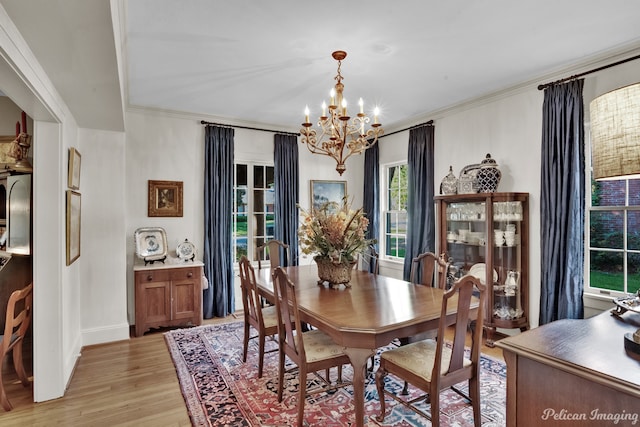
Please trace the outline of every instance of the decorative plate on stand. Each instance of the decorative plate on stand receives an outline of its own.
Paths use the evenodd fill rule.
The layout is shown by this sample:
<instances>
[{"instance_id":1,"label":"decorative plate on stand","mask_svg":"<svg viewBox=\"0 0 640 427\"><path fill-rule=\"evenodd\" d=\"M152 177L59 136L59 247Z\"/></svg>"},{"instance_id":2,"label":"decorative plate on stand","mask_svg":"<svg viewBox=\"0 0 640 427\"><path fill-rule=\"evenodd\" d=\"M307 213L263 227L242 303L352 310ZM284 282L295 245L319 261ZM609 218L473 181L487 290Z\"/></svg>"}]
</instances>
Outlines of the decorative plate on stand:
<instances>
[{"instance_id":1,"label":"decorative plate on stand","mask_svg":"<svg viewBox=\"0 0 640 427\"><path fill-rule=\"evenodd\" d=\"M177 245L176 249L176 253L179 258L184 261L191 260L195 259L195 246L185 238L185 241Z\"/></svg>"},{"instance_id":2,"label":"decorative plate on stand","mask_svg":"<svg viewBox=\"0 0 640 427\"><path fill-rule=\"evenodd\" d=\"M153 264L156 261L162 261L164 264L167 254L167 241L165 229L158 227L146 227L144 228L139 228L135 231L134 236L136 251L136 255L145 261L145 266L148 262Z\"/></svg>"}]
</instances>

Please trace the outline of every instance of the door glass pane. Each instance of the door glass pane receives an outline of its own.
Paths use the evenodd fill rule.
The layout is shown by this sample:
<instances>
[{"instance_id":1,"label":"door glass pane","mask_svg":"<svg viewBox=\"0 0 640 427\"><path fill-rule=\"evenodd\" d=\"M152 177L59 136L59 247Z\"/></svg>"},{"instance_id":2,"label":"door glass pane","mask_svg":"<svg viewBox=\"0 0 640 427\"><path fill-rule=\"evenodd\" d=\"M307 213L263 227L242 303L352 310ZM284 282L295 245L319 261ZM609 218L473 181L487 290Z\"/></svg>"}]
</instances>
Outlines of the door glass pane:
<instances>
[{"instance_id":1,"label":"door glass pane","mask_svg":"<svg viewBox=\"0 0 640 427\"><path fill-rule=\"evenodd\" d=\"M268 166L266 168L266 188L268 188L273 189L274 187L275 182L274 173L274 167Z\"/></svg>"},{"instance_id":2,"label":"door glass pane","mask_svg":"<svg viewBox=\"0 0 640 427\"><path fill-rule=\"evenodd\" d=\"M254 166L254 188L265 188L264 179L264 167L262 166Z\"/></svg>"},{"instance_id":3,"label":"door glass pane","mask_svg":"<svg viewBox=\"0 0 640 427\"><path fill-rule=\"evenodd\" d=\"M265 236L265 215L263 214L254 214L254 235L257 236Z\"/></svg>"},{"instance_id":4,"label":"door glass pane","mask_svg":"<svg viewBox=\"0 0 640 427\"><path fill-rule=\"evenodd\" d=\"M247 165L241 164L237 164L236 167L236 186L247 186L248 184L247 173Z\"/></svg>"},{"instance_id":5,"label":"door glass pane","mask_svg":"<svg viewBox=\"0 0 640 427\"><path fill-rule=\"evenodd\" d=\"M246 238L247 234L247 215L245 214L238 214L237 216L236 214L235 228L234 233L236 237L245 236Z\"/></svg>"},{"instance_id":6,"label":"door glass pane","mask_svg":"<svg viewBox=\"0 0 640 427\"><path fill-rule=\"evenodd\" d=\"M254 212L265 212L264 199L264 191L262 190L254 190L253 194L254 194L253 206Z\"/></svg>"}]
</instances>

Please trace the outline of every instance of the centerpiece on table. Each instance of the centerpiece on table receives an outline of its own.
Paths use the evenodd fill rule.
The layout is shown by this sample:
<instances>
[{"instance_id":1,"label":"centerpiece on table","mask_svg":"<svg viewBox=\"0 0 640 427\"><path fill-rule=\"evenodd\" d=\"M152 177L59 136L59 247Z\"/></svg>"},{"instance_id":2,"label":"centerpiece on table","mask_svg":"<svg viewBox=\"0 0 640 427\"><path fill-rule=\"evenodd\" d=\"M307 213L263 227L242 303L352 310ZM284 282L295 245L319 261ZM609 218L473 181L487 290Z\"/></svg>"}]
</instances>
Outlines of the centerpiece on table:
<instances>
[{"instance_id":1,"label":"centerpiece on table","mask_svg":"<svg viewBox=\"0 0 640 427\"><path fill-rule=\"evenodd\" d=\"M353 210L345 196L341 203L331 202L324 203L318 207L312 207L310 212L300 208L302 215L302 224L299 228L298 233L302 254L314 254L314 259L318 267L319 284L326 282L331 286L342 284L348 286L351 279L351 273L358 260L359 255L364 253L375 240L365 238L365 233L369 222L362 209Z\"/></svg>"}]
</instances>

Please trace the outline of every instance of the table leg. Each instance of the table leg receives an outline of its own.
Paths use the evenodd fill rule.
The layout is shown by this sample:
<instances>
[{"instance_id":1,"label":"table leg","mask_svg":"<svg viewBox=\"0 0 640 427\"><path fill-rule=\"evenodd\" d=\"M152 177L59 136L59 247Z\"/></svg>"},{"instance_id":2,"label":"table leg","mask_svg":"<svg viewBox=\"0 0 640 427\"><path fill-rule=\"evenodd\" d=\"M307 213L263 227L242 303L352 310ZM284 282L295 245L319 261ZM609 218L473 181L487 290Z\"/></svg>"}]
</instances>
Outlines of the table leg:
<instances>
[{"instance_id":1,"label":"table leg","mask_svg":"<svg viewBox=\"0 0 640 427\"><path fill-rule=\"evenodd\" d=\"M358 427L364 426L364 386L366 375L367 364L369 359L374 353L375 351L371 349L357 348L352 348L346 347L345 351L349 357L353 368L353 379L355 415L355 425Z\"/></svg>"}]
</instances>

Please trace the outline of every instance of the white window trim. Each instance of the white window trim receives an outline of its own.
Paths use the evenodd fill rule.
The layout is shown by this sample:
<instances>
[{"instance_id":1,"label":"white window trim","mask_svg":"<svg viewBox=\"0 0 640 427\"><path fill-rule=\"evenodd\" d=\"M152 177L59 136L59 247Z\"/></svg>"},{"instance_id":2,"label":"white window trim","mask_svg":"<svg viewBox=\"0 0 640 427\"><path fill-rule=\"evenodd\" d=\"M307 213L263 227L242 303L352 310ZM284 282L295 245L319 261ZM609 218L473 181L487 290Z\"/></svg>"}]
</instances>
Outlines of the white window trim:
<instances>
[{"instance_id":1,"label":"white window trim","mask_svg":"<svg viewBox=\"0 0 640 427\"><path fill-rule=\"evenodd\" d=\"M380 258L391 263L404 264L404 258L387 255L386 244L387 217L386 213L390 211L387 210L388 204L388 171L390 168L404 165L408 165L408 160L400 161L383 164L380 171L381 175L381 181L383 184L381 190L380 204L381 208L380 217L379 244L379 250Z\"/></svg>"}]
</instances>

